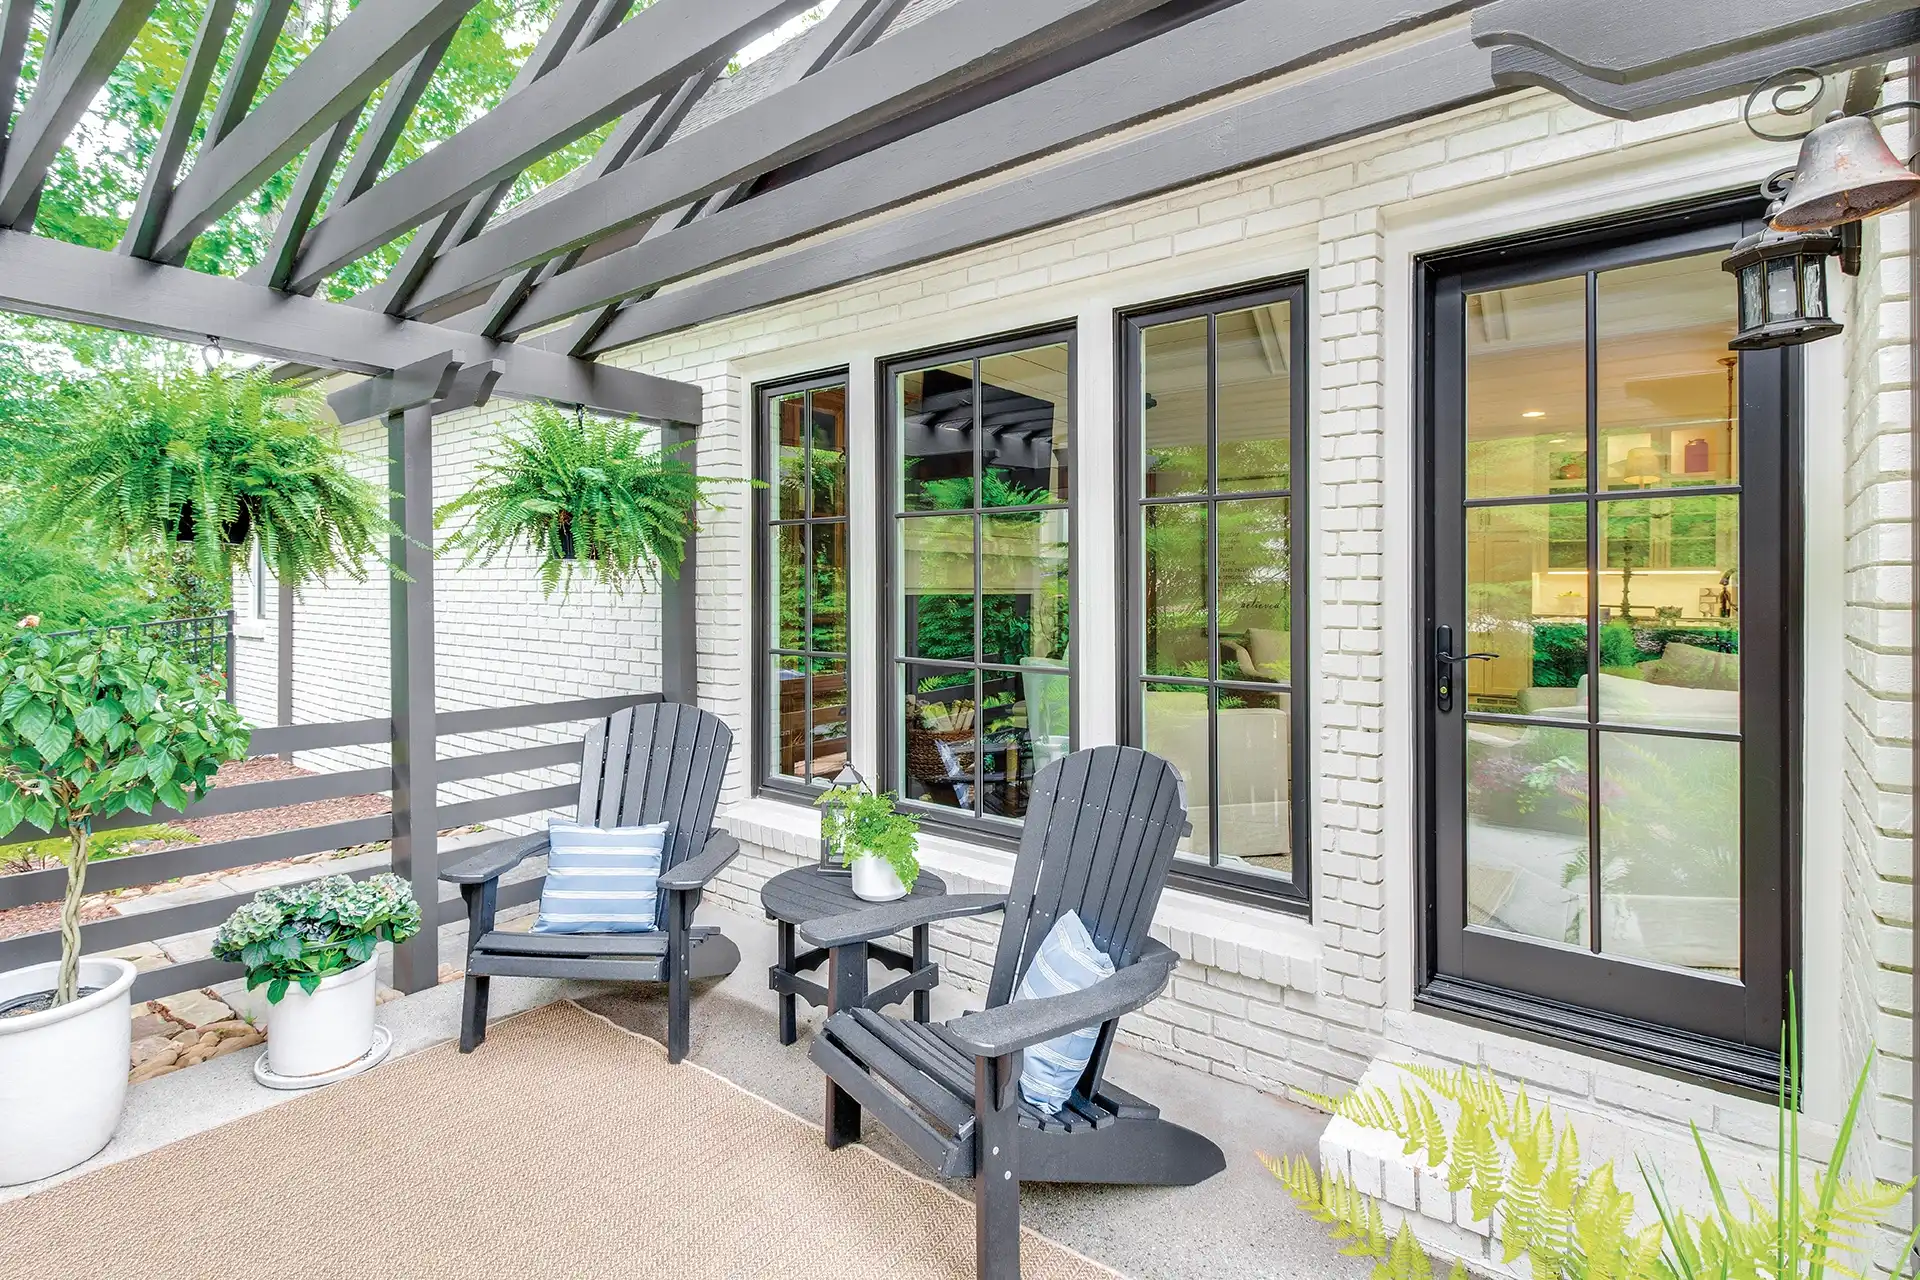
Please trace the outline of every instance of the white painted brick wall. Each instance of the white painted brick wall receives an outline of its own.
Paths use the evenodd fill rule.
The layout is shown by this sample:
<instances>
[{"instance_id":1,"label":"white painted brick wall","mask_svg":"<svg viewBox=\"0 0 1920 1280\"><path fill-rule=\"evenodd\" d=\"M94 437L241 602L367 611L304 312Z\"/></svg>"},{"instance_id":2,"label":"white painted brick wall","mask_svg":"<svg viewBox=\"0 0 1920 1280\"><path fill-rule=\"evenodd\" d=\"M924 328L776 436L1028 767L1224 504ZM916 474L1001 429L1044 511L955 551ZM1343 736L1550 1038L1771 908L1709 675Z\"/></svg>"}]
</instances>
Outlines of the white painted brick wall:
<instances>
[{"instance_id":1,"label":"white painted brick wall","mask_svg":"<svg viewBox=\"0 0 1920 1280\"><path fill-rule=\"evenodd\" d=\"M810 368L830 366L842 344L886 352L902 325L1032 299L1032 323L1074 314L1087 289L1151 291L1150 274L1176 262L1245 264L1240 280L1271 274L1273 252L1312 239L1317 495L1312 573L1317 611L1315 923L1298 946L1242 949L1224 907L1216 925L1198 908L1168 909L1190 924L1164 930L1184 958L1169 996L1125 1023L1128 1042L1173 1060L1278 1092L1338 1090L1382 1054L1482 1061L1595 1109L1669 1132L1704 1117L1731 1143L1770 1141L1764 1106L1572 1053L1392 1009L1393 965L1410 966L1409 945L1388 926L1389 869L1402 866L1388 824L1394 742L1388 728L1388 652L1407 605L1388 596L1388 563L1404 513L1387 511L1389 358L1413 338L1387 325L1409 282L1388 278L1386 241L1398 219L1427 205L1461 207L1544 171L1552 193L1593 176L1751 145L1726 102L1631 125L1604 120L1541 93L1524 93L1377 136L628 349L617 362L702 385L708 407L697 459L703 472L745 475L750 375L777 353L806 348ZM1870 272L1857 291L1848 334L1848 755L1831 783L1847 788L1845 982L1844 1054L1856 1064L1871 1043L1886 1053L1866 1147L1877 1173L1904 1176L1908 1098L1907 715L1903 610L1909 597L1905 431L1905 229L1890 221L1869 234ZM653 603L579 588L569 600L542 601L524 563L446 574L439 607L444 708L647 687L653 671ZM700 549L701 697L741 735L726 801L745 799L752 724L737 654L750 643L748 495L736 490L704 524ZM303 609L300 704L303 719L376 713L385 701L382 591L333 583L310 591ZM715 892L750 913L765 876L812 857L811 842L785 828L752 829L757 803L737 811L746 852ZM440 425L439 495L456 493L498 412L457 416ZM942 929L939 943L949 980L977 987L991 953L990 923ZM254 668L271 643L242 646L242 687L250 709L270 687ZM1816 856L1840 842L1838 831L1807 833ZM355 446L377 458L382 441L360 433Z\"/></svg>"}]
</instances>

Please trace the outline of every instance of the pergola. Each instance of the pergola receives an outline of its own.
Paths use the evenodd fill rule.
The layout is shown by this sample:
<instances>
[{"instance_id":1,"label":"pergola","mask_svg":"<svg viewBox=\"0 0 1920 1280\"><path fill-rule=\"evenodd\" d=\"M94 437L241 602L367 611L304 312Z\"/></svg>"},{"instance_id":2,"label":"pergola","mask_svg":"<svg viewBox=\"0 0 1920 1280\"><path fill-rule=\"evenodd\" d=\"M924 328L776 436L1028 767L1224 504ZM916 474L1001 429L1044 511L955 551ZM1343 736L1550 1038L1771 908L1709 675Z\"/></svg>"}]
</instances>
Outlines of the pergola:
<instances>
[{"instance_id":1,"label":"pergola","mask_svg":"<svg viewBox=\"0 0 1920 1280\"><path fill-rule=\"evenodd\" d=\"M0 308L272 356L290 377L344 371L371 376L333 399L343 421L382 417L390 424L398 561L413 579L392 585L393 866L427 901L436 897L431 436L434 416L502 395L648 419L682 440L702 421L702 388L599 362L599 356L661 335L825 290L1536 85L1615 117L1642 118L1741 93L1786 68L1859 69L1848 104L1878 92L1886 56L1920 43L1920 8L1894 0L1290 0L842 0L803 34L733 76L724 73L736 51L809 9L800 0L565 0L498 105L431 150L388 174L390 153L474 0L365 0L264 96L256 92L293 0L253 0L223 83L212 83L238 14L236 0L208 0L124 238L112 252L35 235L35 210L50 164L151 15L158 0L52 0L48 57L0 144ZM197 237L296 159L301 166L264 258L236 279L183 266ZM663 598L665 696L694 695L693 556ZM592 159L520 206L502 204L527 166L611 124ZM4 0L0 26L0 102L13 100L41 0ZM407 235L407 248L383 283L343 302L315 296L332 274ZM397 961L396 982L409 991L435 982L430 931ZM334 742L315 727L262 731L287 750Z\"/></svg>"}]
</instances>

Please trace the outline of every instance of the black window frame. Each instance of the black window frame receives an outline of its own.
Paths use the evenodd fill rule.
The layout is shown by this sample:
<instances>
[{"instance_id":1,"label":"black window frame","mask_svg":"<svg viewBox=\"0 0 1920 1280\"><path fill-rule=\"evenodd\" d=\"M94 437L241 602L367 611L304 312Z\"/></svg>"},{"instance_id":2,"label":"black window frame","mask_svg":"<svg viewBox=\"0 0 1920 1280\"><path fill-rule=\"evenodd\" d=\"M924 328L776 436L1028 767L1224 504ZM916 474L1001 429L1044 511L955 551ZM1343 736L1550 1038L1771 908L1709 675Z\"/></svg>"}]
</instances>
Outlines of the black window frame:
<instances>
[{"instance_id":1,"label":"black window frame","mask_svg":"<svg viewBox=\"0 0 1920 1280\"><path fill-rule=\"evenodd\" d=\"M879 447L876 451L880 570L878 637L881 668L879 741L881 786L899 796L896 807L921 819L924 827L989 847L1016 849L1025 821L966 813L949 807L911 800L905 796L902 726L903 709L897 672L904 665L930 665L926 660L902 657L897 651L902 639L898 622L903 587L898 568L903 487L899 453L901 434L893 386L897 375L932 366L982 359L1041 346L1064 344L1067 349L1069 495L1066 505L1069 574L1076 570L1081 480L1079 470L1078 325L1071 319L953 344L943 344L884 357L874 364ZM1069 581L1068 701L1070 750L1081 744L1081 592ZM980 756L976 752L975 808L981 807ZM996 667L978 653L971 667L977 673ZM976 543L976 586L978 590L979 550Z\"/></svg>"},{"instance_id":2,"label":"black window frame","mask_svg":"<svg viewBox=\"0 0 1920 1280\"><path fill-rule=\"evenodd\" d=\"M1144 685L1180 681L1144 674L1144 509L1157 501L1145 497L1142 332L1149 327L1209 316L1208 451L1209 487L1205 497L1162 500L1204 502L1210 511L1222 501L1265 498L1284 493L1289 498L1289 550L1293 589L1290 678L1284 689L1289 697L1290 762L1288 778L1293 867L1287 878L1176 858L1169 878L1174 885L1203 894L1310 918L1312 914L1314 825L1312 709L1314 674L1311 537L1312 499L1311 379L1305 375L1311 351L1309 273L1292 274L1144 304L1116 315L1116 407L1120 421L1119 594L1124 622L1118 662L1121 739L1130 745L1143 745ZM1217 338L1214 316L1284 301L1291 305L1289 480L1287 490L1221 493L1212 483L1218 460L1213 425L1216 409L1211 355ZM1209 601L1215 674L1203 683L1211 701L1220 689L1271 694L1271 686L1217 679L1218 617ZM1210 519L1208 571L1215 592L1218 587L1217 521ZM1211 856L1219 856L1218 808L1209 797ZM1209 728L1210 787L1219 780L1217 735Z\"/></svg>"},{"instance_id":3,"label":"black window frame","mask_svg":"<svg viewBox=\"0 0 1920 1280\"><path fill-rule=\"evenodd\" d=\"M1479 960L1466 955L1462 896L1463 852L1447 845L1452 811L1439 785L1458 765L1441 736L1432 645L1441 616L1436 578L1447 571L1442 536L1461 511L1440 509L1442 451L1464 448L1464 299L1471 291L1588 274L1589 457L1594 446L1594 272L1728 249L1764 222L1763 202L1742 191L1447 251L1416 262L1416 598L1414 602L1418 971L1415 1007L1718 1085L1769 1095L1776 1085L1787 976L1799 967L1803 785L1802 743L1803 395L1798 348L1743 353L1740 369L1741 503L1742 980L1738 983L1651 964L1529 944L1478 931ZM1492 949L1502 950L1504 972L1526 974L1532 991L1487 980ZM1598 494L1590 484L1584 500L1589 504L1589 538L1600 502L1633 500L1641 490ZM1450 719L1464 726L1464 698ZM1722 988L1744 990L1737 1007Z\"/></svg>"},{"instance_id":4,"label":"black window frame","mask_svg":"<svg viewBox=\"0 0 1920 1280\"><path fill-rule=\"evenodd\" d=\"M777 529L794 525L841 524L848 528L848 547L851 554L853 514L850 494L847 512L838 518L779 519L770 406L785 396L834 388L850 391L850 369L844 366L753 385L753 476L759 483L752 494L754 599L752 608L755 664L752 686L755 793L782 795L810 802L819 795L825 784L797 779L778 771L777 692L773 672L779 653L822 656L826 650L787 651L779 649L772 605ZM848 650L844 655L848 708L849 761L852 757L852 696L854 673L852 646L853 587L848 583ZM855 464L855 432L850 413L846 423L848 450L847 471L850 478ZM808 771L811 775L812 739L808 743ZM811 721L811 690L807 700L807 719Z\"/></svg>"}]
</instances>

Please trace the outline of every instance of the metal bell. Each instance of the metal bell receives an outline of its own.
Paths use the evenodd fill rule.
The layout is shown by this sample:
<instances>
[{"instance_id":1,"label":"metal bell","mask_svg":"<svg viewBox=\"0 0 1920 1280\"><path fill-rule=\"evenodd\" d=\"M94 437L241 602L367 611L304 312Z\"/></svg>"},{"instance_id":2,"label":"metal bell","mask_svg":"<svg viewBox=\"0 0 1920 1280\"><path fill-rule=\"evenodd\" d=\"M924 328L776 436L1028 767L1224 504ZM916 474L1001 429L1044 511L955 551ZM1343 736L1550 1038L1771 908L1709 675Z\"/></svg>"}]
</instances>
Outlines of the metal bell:
<instances>
[{"instance_id":1,"label":"metal bell","mask_svg":"<svg viewBox=\"0 0 1920 1280\"><path fill-rule=\"evenodd\" d=\"M1795 173L1780 211L1771 218L1771 227L1783 231L1808 231L1825 229L1869 217L1897 207L1920 195L1920 177L1899 161L1870 117L1835 113L1803 138Z\"/></svg>"}]
</instances>

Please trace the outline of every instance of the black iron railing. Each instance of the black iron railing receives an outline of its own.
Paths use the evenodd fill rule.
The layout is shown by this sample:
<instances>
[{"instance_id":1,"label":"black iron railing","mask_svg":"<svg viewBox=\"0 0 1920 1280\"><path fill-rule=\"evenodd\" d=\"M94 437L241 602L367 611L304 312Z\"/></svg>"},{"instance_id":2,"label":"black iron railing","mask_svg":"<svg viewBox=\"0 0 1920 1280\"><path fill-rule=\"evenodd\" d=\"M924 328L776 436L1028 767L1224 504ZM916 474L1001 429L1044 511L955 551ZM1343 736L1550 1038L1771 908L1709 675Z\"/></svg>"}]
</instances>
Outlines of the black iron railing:
<instances>
[{"instance_id":1,"label":"black iron railing","mask_svg":"<svg viewBox=\"0 0 1920 1280\"><path fill-rule=\"evenodd\" d=\"M235 666L234 611L230 609L219 613L164 619L148 622L94 627L46 633L53 636L89 635L96 636L112 633L130 633L167 649L206 673L223 678L228 701L232 702Z\"/></svg>"}]
</instances>

